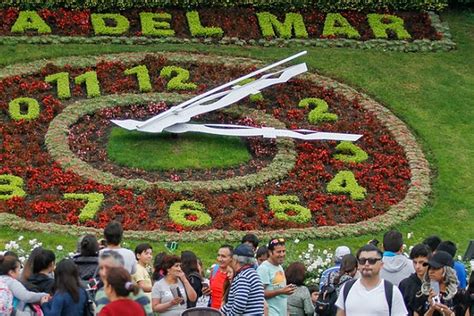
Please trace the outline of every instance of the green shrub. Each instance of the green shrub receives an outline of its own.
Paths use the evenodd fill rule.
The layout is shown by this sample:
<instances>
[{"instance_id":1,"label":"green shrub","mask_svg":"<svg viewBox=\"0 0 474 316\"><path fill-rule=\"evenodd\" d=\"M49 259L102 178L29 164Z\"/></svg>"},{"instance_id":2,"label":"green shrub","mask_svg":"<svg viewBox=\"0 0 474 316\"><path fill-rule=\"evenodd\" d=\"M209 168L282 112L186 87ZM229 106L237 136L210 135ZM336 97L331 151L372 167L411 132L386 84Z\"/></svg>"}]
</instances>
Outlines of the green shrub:
<instances>
[{"instance_id":1,"label":"green shrub","mask_svg":"<svg viewBox=\"0 0 474 316\"><path fill-rule=\"evenodd\" d=\"M69 73L65 72L59 72L61 73L57 73L49 75L45 77L45 82L50 83L56 82L58 98L61 99L67 99L71 97L71 94L69 80Z\"/></svg>"},{"instance_id":2,"label":"green shrub","mask_svg":"<svg viewBox=\"0 0 474 316\"><path fill-rule=\"evenodd\" d=\"M40 106L37 100L32 98L22 97L21 98L17 98L9 102L9 113L11 118L16 121L21 120L33 120L38 118L40 114ZM22 115L21 110L21 106L26 104L27 108L27 113Z\"/></svg>"},{"instance_id":3,"label":"green shrub","mask_svg":"<svg viewBox=\"0 0 474 316\"><path fill-rule=\"evenodd\" d=\"M89 71L75 78L75 82L76 84L80 84L85 83L86 89L86 93L88 98L92 98L97 97L101 95L100 86L97 76L97 73L94 71Z\"/></svg>"},{"instance_id":4,"label":"green shrub","mask_svg":"<svg viewBox=\"0 0 474 316\"><path fill-rule=\"evenodd\" d=\"M126 70L123 72L127 75L136 75L140 92L148 92L152 91L152 87L148 69L146 65L140 65Z\"/></svg>"},{"instance_id":5,"label":"green shrub","mask_svg":"<svg viewBox=\"0 0 474 316\"><path fill-rule=\"evenodd\" d=\"M171 14L165 13L159 13L141 12L140 15L142 34L146 36L150 36L167 37L175 35L175 31L171 27L169 22L172 18Z\"/></svg>"},{"instance_id":6,"label":"green shrub","mask_svg":"<svg viewBox=\"0 0 474 316\"><path fill-rule=\"evenodd\" d=\"M376 38L381 38L385 39L388 38L388 30L389 30L395 33L398 39L404 40L412 38L411 36L404 27L404 21L399 17L393 15L383 14L368 14L367 16L369 24ZM385 21L389 21L389 23L385 23Z\"/></svg>"},{"instance_id":7,"label":"green shrub","mask_svg":"<svg viewBox=\"0 0 474 316\"><path fill-rule=\"evenodd\" d=\"M343 141L335 147L336 151L341 153L336 153L333 157L338 160L345 162L349 162L358 163L366 161L369 158L366 152L356 145L353 142Z\"/></svg>"},{"instance_id":8,"label":"green shrub","mask_svg":"<svg viewBox=\"0 0 474 316\"><path fill-rule=\"evenodd\" d=\"M94 219L97 212L99 211L104 199L104 195L101 193L92 192L94 193L65 193L64 196L65 199L82 200L86 200L86 203L84 207L81 211L79 215L79 220L82 222Z\"/></svg>"},{"instance_id":9,"label":"green shrub","mask_svg":"<svg viewBox=\"0 0 474 316\"><path fill-rule=\"evenodd\" d=\"M261 12L257 14L258 21L263 37L275 37L275 32L278 36L278 37L287 39L291 38L293 33L298 38L308 38L308 34L304 23L302 15L297 13L287 13L285 16L285 20L282 24L276 16L268 12Z\"/></svg>"},{"instance_id":10,"label":"green shrub","mask_svg":"<svg viewBox=\"0 0 474 316\"><path fill-rule=\"evenodd\" d=\"M185 82L189 79L189 71L183 68L176 66L166 66L161 70L160 75L161 77L168 78L172 77L173 73L176 73L176 76L170 79L167 85L167 90L193 90L197 88L197 85L193 83L189 83Z\"/></svg>"}]
</instances>

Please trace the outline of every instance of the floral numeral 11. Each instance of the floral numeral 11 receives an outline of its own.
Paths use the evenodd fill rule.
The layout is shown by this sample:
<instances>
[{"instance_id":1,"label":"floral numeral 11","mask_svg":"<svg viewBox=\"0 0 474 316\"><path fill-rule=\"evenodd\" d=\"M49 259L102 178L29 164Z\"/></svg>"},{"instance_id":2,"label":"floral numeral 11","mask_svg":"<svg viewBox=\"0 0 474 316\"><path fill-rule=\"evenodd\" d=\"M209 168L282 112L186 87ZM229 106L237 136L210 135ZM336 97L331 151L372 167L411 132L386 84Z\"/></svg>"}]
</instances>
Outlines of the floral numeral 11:
<instances>
[{"instance_id":1,"label":"floral numeral 11","mask_svg":"<svg viewBox=\"0 0 474 316\"><path fill-rule=\"evenodd\" d=\"M94 71L89 71L85 73L76 77L74 81L78 85L85 84L87 98L91 98L101 96L100 85L97 77L97 73ZM68 99L71 97L70 82L70 74L66 72L62 72L49 75L44 79L48 83L56 83L58 98L63 99Z\"/></svg>"}]
</instances>

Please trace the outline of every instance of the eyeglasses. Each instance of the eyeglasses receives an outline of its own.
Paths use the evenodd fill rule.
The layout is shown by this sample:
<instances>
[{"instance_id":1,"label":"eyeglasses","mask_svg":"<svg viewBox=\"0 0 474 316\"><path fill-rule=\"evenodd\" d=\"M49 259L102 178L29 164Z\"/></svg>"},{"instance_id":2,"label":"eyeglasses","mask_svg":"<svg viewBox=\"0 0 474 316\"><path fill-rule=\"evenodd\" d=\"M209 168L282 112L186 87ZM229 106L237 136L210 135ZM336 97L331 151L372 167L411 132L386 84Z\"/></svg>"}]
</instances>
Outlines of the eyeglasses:
<instances>
[{"instance_id":1,"label":"eyeglasses","mask_svg":"<svg viewBox=\"0 0 474 316\"><path fill-rule=\"evenodd\" d=\"M359 258L358 260L358 264L363 265L367 264L365 263L367 262L371 265L373 265L382 259L380 258Z\"/></svg>"},{"instance_id":2,"label":"eyeglasses","mask_svg":"<svg viewBox=\"0 0 474 316\"><path fill-rule=\"evenodd\" d=\"M272 240L269 243L269 245L271 245L284 244L285 243L285 239L281 238L276 238Z\"/></svg>"}]
</instances>

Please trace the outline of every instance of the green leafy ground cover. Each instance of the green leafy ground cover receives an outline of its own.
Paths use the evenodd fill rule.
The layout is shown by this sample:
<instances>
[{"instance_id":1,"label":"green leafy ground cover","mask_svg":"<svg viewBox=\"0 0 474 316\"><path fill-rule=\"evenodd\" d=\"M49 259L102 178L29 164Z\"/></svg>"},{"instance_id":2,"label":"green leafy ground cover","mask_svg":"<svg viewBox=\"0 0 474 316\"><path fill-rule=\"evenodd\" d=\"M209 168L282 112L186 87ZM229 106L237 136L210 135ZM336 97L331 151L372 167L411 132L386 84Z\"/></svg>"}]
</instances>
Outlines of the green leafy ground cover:
<instances>
[{"instance_id":1,"label":"green leafy ground cover","mask_svg":"<svg viewBox=\"0 0 474 316\"><path fill-rule=\"evenodd\" d=\"M184 170L189 168L194 169L223 168L237 166L250 160L251 156L247 149L245 144L240 138L190 133L180 135L164 134L145 134L138 132L125 130L121 128L113 128L109 140L107 148L109 158L113 161L120 165L148 170Z\"/></svg>"},{"instance_id":2,"label":"green leafy ground cover","mask_svg":"<svg viewBox=\"0 0 474 316\"><path fill-rule=\"evenodd\" d=\"M416 218L397 227L404 233L413 232L415 237L409 243L419 242L424 236L435 233L446 239L451 239L458 243L461 254L465 249L469 240L473 239L474 215L474 135L472 131L474 116L474 11L451 11L442 14L442 18L448 21L455 41L458 45L457 51L432 53L406 53L340 49L328 49L310 48L305 59L311 71L315 71L342 81L369 95L389 108L408 125L421 143L433 169L433 191L432 202ZM0 65L66 55L89 54L130 51L180 51L184 50L234 55L257 58L271 62L293 54L296 50L289 48L245 48L192 45L121 46L117 45L53 45L39 49L32 45L0 46ZM4 243L21 235L26 239L36 238L42 241L44 246L54 247L59 243L69 250L75 249L76 237L53 235L48 233L18 232L2 226L0 232L0 250ZM297 250L305 248L308 242L314 243L316 248L333 248L343 243L355 248L375 237L381 240L382 233L330 240L312 240L289 244L289 254L295 254ZM178 250L193 249L208 265L212 260L220 242L180 244ZM163 244L155 244L155 252L165 249ZM128 245L132 247L139 241L129 240Z\"/></svg>"}]
</instances>

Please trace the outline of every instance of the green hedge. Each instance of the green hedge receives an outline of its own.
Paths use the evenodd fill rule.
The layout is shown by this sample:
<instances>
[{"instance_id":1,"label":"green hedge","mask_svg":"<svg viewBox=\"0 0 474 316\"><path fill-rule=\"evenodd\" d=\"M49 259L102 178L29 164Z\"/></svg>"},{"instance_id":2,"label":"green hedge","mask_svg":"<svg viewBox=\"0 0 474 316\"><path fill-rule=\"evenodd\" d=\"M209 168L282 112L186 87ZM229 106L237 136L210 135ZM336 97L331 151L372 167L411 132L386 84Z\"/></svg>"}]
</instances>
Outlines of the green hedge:
<instances>
[{"instance_id":1,"label":"green hedge","mask_svg":"<svg viewBox=\"0 0 474 316\"><path fill-rule=\"evenodd\" d=\"M224 0L226 1L218 0L45 0L41 1L35 0L2 0L0 3L0 8L11 7L18 7L24 9L50 8L93 9L99 11L112 11L123 10L133 8L183 8L188 9L192 8L211 7L251 6L262 9L270 9L287 10L292 9L315 8L328 12L335 12L339 10L374 10L385 9L408 10L441 10L447 7L449 0L413 0L409 1L403 0ZM464 1L474 1L474 0L461 0Z\"/></svg>"}]
</instances>

